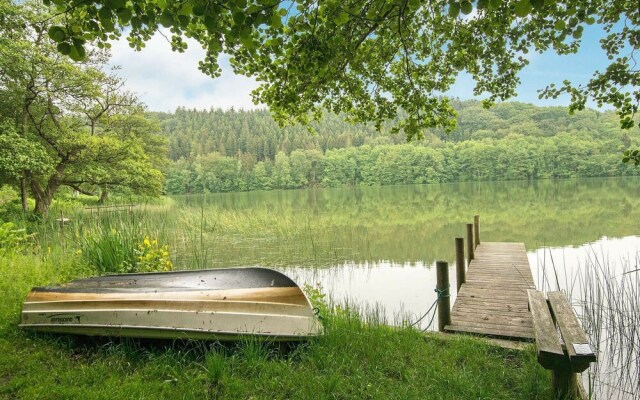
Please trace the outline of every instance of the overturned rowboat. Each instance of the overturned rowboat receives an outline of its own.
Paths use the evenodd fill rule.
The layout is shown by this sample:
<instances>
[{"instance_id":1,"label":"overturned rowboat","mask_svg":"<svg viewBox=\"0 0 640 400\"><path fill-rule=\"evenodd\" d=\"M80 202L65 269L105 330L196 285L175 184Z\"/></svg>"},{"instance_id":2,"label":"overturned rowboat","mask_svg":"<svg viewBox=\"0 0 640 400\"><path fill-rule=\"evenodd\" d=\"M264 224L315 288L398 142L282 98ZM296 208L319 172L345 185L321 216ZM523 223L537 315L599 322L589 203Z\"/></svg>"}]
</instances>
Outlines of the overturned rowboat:
<instances>
[{"instance_id":1,"label":"overturned rowboat","mask_svg":"<svg viewBox=\"0 0 640 400\"><path fill-rule=\"evenodd\" d=\"M21 328L30 330L68 334L171 339L179 338L221 340L235 340L248 336L277 341L300 341L319 335L322 328L305 294L291 279L279 272L265 268L231 268L223 269L113 275L76 280L60 286L32 288L23 305Z\"/></svg>"}]
</instances>

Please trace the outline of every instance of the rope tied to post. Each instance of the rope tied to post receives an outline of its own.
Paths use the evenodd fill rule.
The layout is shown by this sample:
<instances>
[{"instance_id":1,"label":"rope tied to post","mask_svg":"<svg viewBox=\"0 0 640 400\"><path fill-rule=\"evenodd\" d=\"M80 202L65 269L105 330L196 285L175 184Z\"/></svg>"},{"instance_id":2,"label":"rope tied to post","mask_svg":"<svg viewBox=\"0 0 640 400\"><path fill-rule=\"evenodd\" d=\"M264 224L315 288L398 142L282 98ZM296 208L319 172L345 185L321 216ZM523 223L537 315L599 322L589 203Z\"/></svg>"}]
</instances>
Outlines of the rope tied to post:
<instances>
[{"instance_id":1,"label":"rope tied to post","mask_svg":"<svg viewBox=\"0 0 640 400\"><path fill-rule=\"evenodd\" d=\"M449 288L450 290L450 285L443 289L438 289L437 286L434 290L437 294L437 299L436 301L441 298L443 298L450 297L450 293Z\"/></svg>"},{"instance_id":2,"label":"rope tied to post","mask_svg":"<svg viewBox=\"0 0 640 400\"><path fill-rule=\"evenodd\" d=\"M443 289L434 288L434 292L438 293L436 299L425 313L417 320L409 325L411 328L419 323L428 315L433 311L433 313L429 322L426 327L422 329L422 332L429 330L435 318L437 308L438 300L442 298L450 297L450 291L449 293L450 286Z\"/></svg>"}]
</instances>

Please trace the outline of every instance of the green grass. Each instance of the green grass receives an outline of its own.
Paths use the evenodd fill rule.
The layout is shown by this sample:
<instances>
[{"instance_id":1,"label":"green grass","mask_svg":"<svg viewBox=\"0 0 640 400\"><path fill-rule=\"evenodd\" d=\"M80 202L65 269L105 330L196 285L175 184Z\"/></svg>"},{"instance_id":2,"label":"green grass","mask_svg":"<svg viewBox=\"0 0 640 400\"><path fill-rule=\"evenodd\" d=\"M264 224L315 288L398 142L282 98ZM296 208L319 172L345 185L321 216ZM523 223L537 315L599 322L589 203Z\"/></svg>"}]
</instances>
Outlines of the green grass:
<instances>
[{"instance_id":1,"label":"green grass","mask_svg":"<svg viewBox=\"0 0 640 400\"><path fill-rule=\"evenodd\" d=\"M135 340L114 340L25 333L18 328L22 301L32 286L59 282L91 274L92 270L82 264L82 258L70 256L61 249L35 251L29 254L7 254L0 257L0 355L0 399L338 399L550 399L550 377L538 364L532 349L523 352L500 349L477 339L462 337L443 338L434 334L424 335L408 328L393 328L377 323L376 315L370 315L366 322L348 309L338 308L328 311L325 319L326 335L285 354L251 341L229 346L203 342L143 342Z\"/></svg>"}]
</instances>

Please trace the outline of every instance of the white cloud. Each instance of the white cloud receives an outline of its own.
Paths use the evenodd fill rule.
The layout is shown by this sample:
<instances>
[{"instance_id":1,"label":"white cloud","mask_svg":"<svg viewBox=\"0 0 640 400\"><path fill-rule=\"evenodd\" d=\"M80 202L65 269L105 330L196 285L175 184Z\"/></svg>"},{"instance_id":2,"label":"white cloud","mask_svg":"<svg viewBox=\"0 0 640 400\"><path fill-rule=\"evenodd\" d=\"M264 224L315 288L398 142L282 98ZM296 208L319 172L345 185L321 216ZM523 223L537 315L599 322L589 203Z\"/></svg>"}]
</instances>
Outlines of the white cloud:
<instances>
[{"instance_id":1,"label":"white cloud","mask_svg":"<svg viewBox=\"0 0 640 400\"><path fill-rule=\"evenodd\" d=\"M219 60L222 70L222 76L214 79L198 70L198 62L204 58L204 51L197 42L188 39L189 48L183 53L172 52L170 45L162 35L156 34L140 52L130 48L125 38L112 44L110 65L122 67L116 73L126 80L127 89L137 93L151 111L172 111L179 106L190 108L207 109L211 107L227 109L231 107L247 109L254 109L259 107L252 103L250 92L259 85L255 80L234 74L229 63L229 56L221 55Z\"/></svg>"}]
</instances>

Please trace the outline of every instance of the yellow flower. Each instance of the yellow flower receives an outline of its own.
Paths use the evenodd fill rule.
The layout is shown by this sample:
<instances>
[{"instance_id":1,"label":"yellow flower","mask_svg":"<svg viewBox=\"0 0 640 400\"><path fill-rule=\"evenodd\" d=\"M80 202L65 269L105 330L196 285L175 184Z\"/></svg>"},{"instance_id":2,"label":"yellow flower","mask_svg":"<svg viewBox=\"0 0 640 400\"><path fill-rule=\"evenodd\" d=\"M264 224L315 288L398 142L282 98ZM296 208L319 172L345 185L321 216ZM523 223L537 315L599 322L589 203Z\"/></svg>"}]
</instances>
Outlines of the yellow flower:
<instances>
[{"instance_id":1,"label":"yellow flower","mask_svg":"<svg viewBox=\"0 0 640 400\"><path fill-rule=\"evenodd\" d=\"M148 237L145 237L143 242L146 247L150 247L151 245L150 241Z\"/></svg>"},{"instance_id":2,"label":"yellow flower","mask_svg":"<svg viewBox=\"0 0 640 400\"><path fill-rule=\"evenodd\" d=\"M76 255L81 255L82 254L82 250L80 249L79 248L76 252Z\"/></svg>"}]
</instances>

